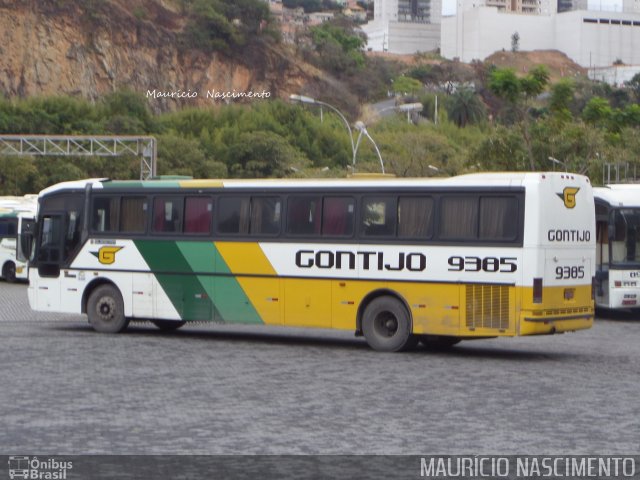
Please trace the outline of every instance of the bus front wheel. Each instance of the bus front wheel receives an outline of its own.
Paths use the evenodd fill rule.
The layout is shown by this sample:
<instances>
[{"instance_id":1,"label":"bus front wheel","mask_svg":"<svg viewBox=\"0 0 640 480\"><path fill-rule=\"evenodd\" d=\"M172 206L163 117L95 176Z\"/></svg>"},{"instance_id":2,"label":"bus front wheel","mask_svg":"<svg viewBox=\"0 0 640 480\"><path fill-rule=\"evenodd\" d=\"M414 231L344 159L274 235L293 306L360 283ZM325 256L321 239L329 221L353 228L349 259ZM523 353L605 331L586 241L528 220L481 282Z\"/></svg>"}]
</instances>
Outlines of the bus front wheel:
<instances>
[{"instance_id":1,"label":"bus front wheel","mask_svg":"<svg viewBox=\"0 0 640 480\"><path fill-rule=\"evenodd\" d=\"M389 352L396 352L411 349L417 344L417 337L411 333L411 320L408 312L402 302L393 297L383 296L375 299L366 307L362 321L362 329L367 343L375 350Z\"/></svg>"},{"instance_id":2,"label":"bus front wheel","mask_svg":"<svg viewBox=\"0 0 640 480\"><path fill-rule=\"evenodd\" d=\"M92 292L89 297L87 307L87 313L89 322L96 331L104 333L118 333L123 331L128 327L129 319L124 316L124 305L122 297L118 289L111 285L101 285Z\"/></svg>"},{"instance_id":3,"label":"bus front wheel","mask_svg":"<svg viewBox=\"0 0 640 480\"><path fill-rule=\"evenodd\" d=\"M3 278L8 282L12 283L16 281L16 267L14 263L10 261L3 266L2 273Z\"/></svg>"}]
</instances>

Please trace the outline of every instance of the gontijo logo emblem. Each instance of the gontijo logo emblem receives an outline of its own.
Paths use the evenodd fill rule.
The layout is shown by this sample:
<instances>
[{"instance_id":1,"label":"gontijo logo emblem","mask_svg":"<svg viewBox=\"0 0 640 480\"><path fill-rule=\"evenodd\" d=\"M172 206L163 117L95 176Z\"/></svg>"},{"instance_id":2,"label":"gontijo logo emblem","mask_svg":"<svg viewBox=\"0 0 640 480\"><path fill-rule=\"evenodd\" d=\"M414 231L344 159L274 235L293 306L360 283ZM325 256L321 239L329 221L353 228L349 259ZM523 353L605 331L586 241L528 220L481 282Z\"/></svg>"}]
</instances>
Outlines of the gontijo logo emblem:
<instances>
[{"instance_id":1,"label":"gontijo logo emblem","mask_svg":"<svg viewBox=\"0 0 640 480\"><path fill-rule=\"evenodd\" d=\"M556 194L563 200L565 207L569 209L573 209L576 205L576 195L581 188L575 187L565 187L562 193Z\"/></svg>"},{"instance_id":2,"label":"gontijo logo emblem","mask_svg":"<svg viewBox=\"0 0 640 480\"><path fill-rule=\"evenodd\" d=\"M116 253L125 247L111 246L101 247L97 252L90 252L95 256L96 256L101 264L110 265L114 263L116 258Z\"/></svg>"}]
</instances>

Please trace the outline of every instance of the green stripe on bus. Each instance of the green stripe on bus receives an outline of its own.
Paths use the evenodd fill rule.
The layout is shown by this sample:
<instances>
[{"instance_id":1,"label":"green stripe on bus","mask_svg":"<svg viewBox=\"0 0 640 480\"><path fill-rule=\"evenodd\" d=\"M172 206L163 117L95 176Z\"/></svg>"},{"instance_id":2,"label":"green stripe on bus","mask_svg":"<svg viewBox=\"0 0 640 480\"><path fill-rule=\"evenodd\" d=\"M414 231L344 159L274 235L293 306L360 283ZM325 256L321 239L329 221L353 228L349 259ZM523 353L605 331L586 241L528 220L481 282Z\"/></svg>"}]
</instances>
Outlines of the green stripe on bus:
<instances>
[{"instance_id":1,"label":"green stripe on bus","mask_svg":"<svg viewBox=\"0 0 640 480\"><path fill-rule=\"evenodd\" d=\"M205 277L213 280L209 284L208 292L210 297L214 299L214 305L222 320L229 323L262 324L263 321L239 283L232 275L231 271L213 242L200 243L196 242L177 242L178 247L193 270L198 272L223 274L225 276Z\"/></svg>"},{"instance_id":2,"label":"green stripe on bus","mask_svg":"<svg viewBox=\"0 0 640 480\"><path fill-rule=\"evenodd\" d=\"M195 272L207 274L215 273L230 274L230 270L212 242L181 242L158 240L136 240L135 244L150 268L152 272L172 272L170 273L154 273L157 279L182 319L187 320L213 320L231 323L262 324L262 320L237 280L231 276L194 275Z\"/></svg>"},{"instance_id":3,"label":"green stripe on bus","mask_svg":"<svg viewBox=\"0 0 640 480\"><path fill-rule=\"evenodd\" d=\"M173 180L170 181L166 180L160 180L138 181L133 180L129 181L112 181L102 182L103 188L107 189L112 188L179 188L180 184L179 181Z\"/></svg>"}]
</instances>

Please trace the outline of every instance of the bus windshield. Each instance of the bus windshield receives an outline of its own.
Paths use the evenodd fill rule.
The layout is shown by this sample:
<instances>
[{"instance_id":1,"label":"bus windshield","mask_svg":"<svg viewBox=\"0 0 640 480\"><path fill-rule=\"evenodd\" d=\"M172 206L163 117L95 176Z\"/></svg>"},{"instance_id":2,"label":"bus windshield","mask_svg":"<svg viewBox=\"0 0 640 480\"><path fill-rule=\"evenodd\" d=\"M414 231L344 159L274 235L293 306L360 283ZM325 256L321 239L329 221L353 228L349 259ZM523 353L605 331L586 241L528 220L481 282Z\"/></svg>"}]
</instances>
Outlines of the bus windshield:
<instances>
[{"instance_id":1,"label":"bus windshield","mask_svg":"<svg viewBox=\"0 0 640 480\"><path fill-rule=\"evenodd\" d=\"M611 256L612 264L631 266L631 265L640 264L640 209L636 208L628 208L624 209L617 209L612 213L613 217L612 225L613 229L611 243Z\"/></svg>"}]
</instances>

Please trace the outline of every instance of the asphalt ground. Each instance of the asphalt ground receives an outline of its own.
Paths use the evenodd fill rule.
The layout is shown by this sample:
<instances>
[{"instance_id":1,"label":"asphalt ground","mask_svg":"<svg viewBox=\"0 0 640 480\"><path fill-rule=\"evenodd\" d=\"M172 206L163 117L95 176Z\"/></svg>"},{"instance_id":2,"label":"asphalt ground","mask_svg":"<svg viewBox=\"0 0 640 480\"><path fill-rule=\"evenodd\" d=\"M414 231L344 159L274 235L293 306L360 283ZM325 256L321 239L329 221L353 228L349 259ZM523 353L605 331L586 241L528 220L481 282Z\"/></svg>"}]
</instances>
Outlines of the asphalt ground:
<instances>
[{"instance_id":1,"label":"asphalt ground","mask_svg":"<svg viewBox=\"0 0 640 480\"><path fill-rule=\"evenodd\" d=\"M364 341L349 332L300 329L199 324L166 334L147 324L132 324L126 333L118 335L95 334L83 316L32 312L27 303L26 285L0 282L0 452L7 455L134 454L493 454L631 454L640 452L640 318L630 315L613 319L599 318L593 329L572 334L463 342L448 352L418 350L401 354L383 354L370 350Z\"/></svg>"}]
</instances>

